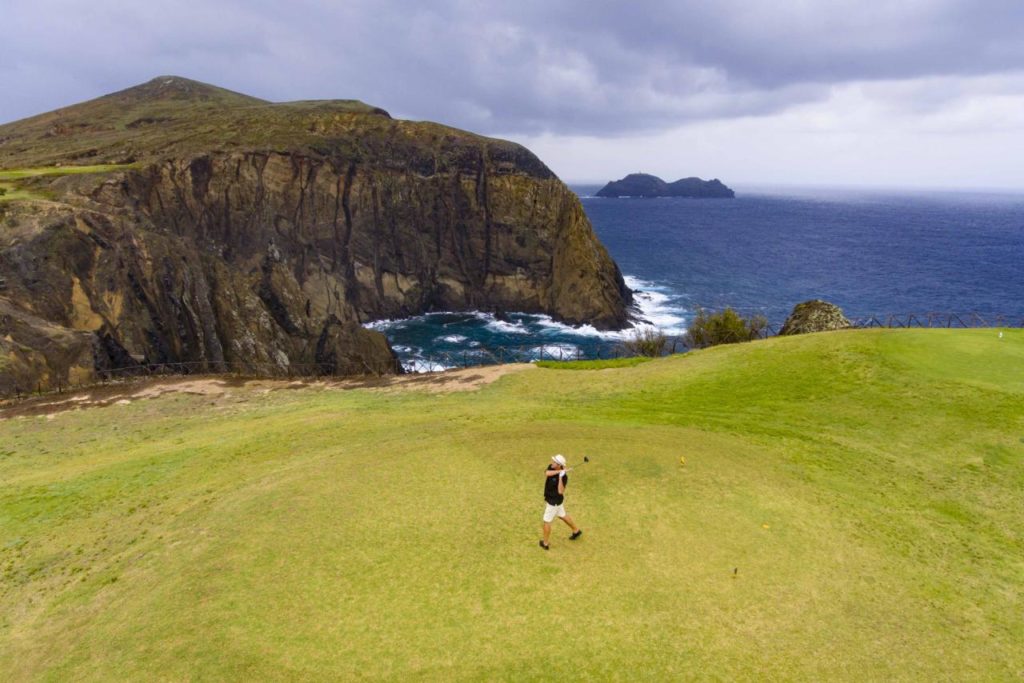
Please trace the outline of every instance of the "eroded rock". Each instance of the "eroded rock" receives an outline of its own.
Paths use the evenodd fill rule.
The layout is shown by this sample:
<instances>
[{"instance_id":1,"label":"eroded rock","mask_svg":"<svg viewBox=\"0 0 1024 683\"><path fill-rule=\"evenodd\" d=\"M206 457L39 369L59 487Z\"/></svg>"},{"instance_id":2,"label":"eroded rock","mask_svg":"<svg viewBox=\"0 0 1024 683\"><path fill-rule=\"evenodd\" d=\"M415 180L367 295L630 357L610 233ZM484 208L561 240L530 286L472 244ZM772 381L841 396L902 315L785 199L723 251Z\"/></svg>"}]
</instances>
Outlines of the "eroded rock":
<instances>
[{"instance_id":1,"label":"eroded rock","mask_svg":"<svg viewBox=\"0 0 1024 683\"><path fill-rule=\"evenodd\" d=\"M845 317L841 308L831 303L816 299L797 304L786 320L779 333L781 335L791 335L845 329L851 326L850 321Z\"/></svg>"}]
</instances>

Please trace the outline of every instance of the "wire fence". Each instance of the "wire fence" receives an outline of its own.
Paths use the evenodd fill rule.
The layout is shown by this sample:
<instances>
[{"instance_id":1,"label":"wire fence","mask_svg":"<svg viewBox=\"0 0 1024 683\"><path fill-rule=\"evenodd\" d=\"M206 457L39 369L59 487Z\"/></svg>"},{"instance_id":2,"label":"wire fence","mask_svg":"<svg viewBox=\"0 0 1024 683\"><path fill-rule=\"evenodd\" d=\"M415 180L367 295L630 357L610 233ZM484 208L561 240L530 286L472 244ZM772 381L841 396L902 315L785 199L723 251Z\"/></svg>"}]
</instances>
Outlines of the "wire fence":
<instances>
[{"instance_id":1,"label":"wire fence","mask_svg":"<svg viewBox=\"0 0 1024 683\"><path fill-rule=\"evenodd\" d=\"M1024 328L1024 315L1009 316L994 314L983 315L975 312L963 313L947 313L932 312L924 313L891 314L886 316L868 316L850 319L851 327L860 329L873 327L886 328L910 328L914 327L925 328Z\"/></svg>"},{"instance_id":2,"label":"wire fence","mask_svg":"<svg viewBox=\"0 0 1024 683\"><path fill-rule=\"evenodd\" d=\"M83 382L70 382L58 378L45 385L40 381L33 386L16 385L0 392L0 398L15 399L47 393L57 393L155 377L186 376L214 376L244 379L303 379L390 375L406 373L433 373L452 369L512 363L548 361L610 360L644 355L667 356L715 344L745 342L777 336L782 328L782 324L766 323L741 333L736 332L718 336L711 342L694 343L690 337L657 335L652 344L641 344L639 340L599 341L590 344L554 343L544 340L513 346L480 347L457 351L439 351L390 360L346 359L345 363L277 363L246 361L207 361L153 362L113 368L97 368L93 379ZM984 315L977 313L939 313L933 312L867 316L850 318L850 329L896 328L1024 328L1024 316Z\"/></svg>"},{"instance_id":3,"label":"wire fence","mask_svg":"<svg viewBox=\"0 0 1024 683\"><path fill-rule=\"evenodd\" d=\"M981 314L976 312L954 313L930 312L926 313L909 313L853 317L848 318L850 324L848 329L860 329L883 328L887 329L908 328L952 328L956 329L977 328L1024 328L1024 315ZM717 338L711 343L695 343L686 336L678 338L687 350L702 348L719 343L735 343L769 338L780 334L784 324L762 321L764 323L742 333L727 334L724 339Z\"/></svg>"}]
</instances>

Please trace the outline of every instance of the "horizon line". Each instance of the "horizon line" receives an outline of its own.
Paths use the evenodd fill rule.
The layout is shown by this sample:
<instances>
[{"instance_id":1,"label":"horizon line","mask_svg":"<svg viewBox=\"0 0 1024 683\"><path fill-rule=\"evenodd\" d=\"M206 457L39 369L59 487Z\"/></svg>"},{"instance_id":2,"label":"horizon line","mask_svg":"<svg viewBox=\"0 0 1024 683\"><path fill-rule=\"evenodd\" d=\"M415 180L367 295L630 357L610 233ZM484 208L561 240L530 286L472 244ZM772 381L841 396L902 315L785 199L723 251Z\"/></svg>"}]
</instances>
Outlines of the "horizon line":
<instances>
[{"instance_id":1,"label":"horizon line","mask_svg":"<svg viewBox=\"0 0 1024 683\"><path fill-rule=\"evenodd\" d=\"M895 191L998 194L1024 195L1024 186L941 185L913 184L877 184L846 182L823 183L791 181L787 182L756 180L723 181L729 188L738 191L744 187L752 189L792 189L866 191ZM562 179L567 186L584 186L589 185L602 186L614 180L594 180Z\"/></svg>"}]
</instances>

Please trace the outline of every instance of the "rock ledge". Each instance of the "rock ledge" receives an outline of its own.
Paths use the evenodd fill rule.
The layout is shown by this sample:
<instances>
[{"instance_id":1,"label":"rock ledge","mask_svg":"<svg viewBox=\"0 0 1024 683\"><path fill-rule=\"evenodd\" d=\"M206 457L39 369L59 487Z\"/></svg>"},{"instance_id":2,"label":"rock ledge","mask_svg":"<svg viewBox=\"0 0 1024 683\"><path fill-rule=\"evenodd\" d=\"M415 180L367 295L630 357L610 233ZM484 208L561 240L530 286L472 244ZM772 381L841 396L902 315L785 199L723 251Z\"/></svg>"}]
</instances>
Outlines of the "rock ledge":
<instances>
[{"instance_id":1,"label":"rock ledge","mask_svg":"<svg viewBox=\"0 0 1024 683\"><path fill-rule=\"evenodd\" d=\"M780 330L779 335L793 335L851 328L851 323L845 316L841 308L831 303L816 299L803 302L796 305Z\"/></svg>"}]
</instances>

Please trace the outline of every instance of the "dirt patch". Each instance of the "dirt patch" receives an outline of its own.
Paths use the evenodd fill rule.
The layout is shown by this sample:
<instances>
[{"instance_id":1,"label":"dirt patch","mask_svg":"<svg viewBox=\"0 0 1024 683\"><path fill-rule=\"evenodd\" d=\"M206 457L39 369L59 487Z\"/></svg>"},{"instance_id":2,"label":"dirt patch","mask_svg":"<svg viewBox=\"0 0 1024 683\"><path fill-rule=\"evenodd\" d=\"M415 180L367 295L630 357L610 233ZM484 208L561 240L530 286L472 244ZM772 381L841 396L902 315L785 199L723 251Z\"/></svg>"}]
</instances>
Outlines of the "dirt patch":
<instances>
[{"instance_id":1,"label":"dirt patch","mask_svg":"<svg viewBox=\"0 0 1024 683\"><path fill-rule=\"evenodd\" d=\"M211 397L215 399L232 397L233 393L265 394L274 391L308 389L333 390L350 390L361 389L395 391L414 390L438 393L476 390L497 380L505 375L534 368L532 364L507 364L453 370L437 373L393 376L298 380L246 379L227 377L180 377L144 379L98 386L77 391L0 403L0 420L16 417L49 416L70 410L117 405L130 405L133 401L153 399L170 394L185 394Z\"/></svg>"},{"instance_id":2,"label":"dirt patch","mask_svg":"<svg viewBox=\"0 0 1024 683\"><path fill-rule=\"evenodd\" d=\"M181 393L206 396L221 396L227 391L227 382L221 379L211 378L203 378L184 381L167 380L145 386L131 395L131 399L143 399L156 398L168 393Z\"/></svg>"},{"instance_id":3,"label":"dirt patch","mask_svg":"<svg viewBox=\"0 0 1024 683\"><path fill-rule=\"evenodd\" d=\"M520 363L488 366L482 366L435 373L366 378L348 379L325 383L326 387L335 387L343 389L364 388L413 390L423 390L433 393L445 393L457 391L473 391L489 384L508 374L533 369L533 364Z\"/></svg>"}]
</instances>

